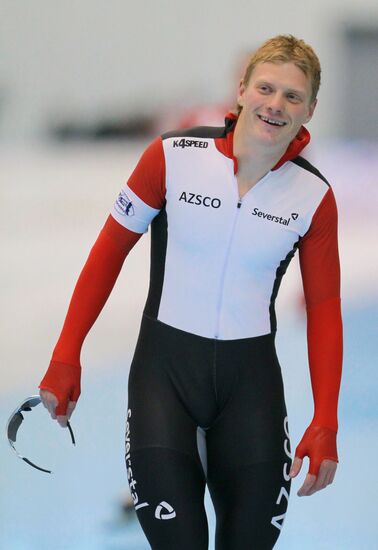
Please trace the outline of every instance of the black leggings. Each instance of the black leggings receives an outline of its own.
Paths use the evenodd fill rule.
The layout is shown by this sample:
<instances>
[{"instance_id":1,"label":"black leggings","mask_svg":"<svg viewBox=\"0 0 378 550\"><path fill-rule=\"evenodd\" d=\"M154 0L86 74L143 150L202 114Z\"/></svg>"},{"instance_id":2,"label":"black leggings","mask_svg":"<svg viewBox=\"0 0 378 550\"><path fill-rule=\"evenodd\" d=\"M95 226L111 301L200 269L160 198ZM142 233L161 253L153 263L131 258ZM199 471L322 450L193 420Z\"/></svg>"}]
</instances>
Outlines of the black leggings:
<instances>
[{"instance_id":1,"label":"black leggings","mask_svg":"<svg viewBox=\"0 0 378 550\"><path fill-rule=\"evenodd\" d=\"M290 488L289 471L291 464L287 417L281 372L274 347L274 336L270 334L254 338L234 340L215 340L191 334L144 316L129 378L129 404L126 427L126 462L128 479L139 521L153 550L206 550L208 546L208 527L204 504L205 487L207 483L216 514L216 550L267 550L273 548L282 527L288 503Z\"/></svg>"}]
</instances>

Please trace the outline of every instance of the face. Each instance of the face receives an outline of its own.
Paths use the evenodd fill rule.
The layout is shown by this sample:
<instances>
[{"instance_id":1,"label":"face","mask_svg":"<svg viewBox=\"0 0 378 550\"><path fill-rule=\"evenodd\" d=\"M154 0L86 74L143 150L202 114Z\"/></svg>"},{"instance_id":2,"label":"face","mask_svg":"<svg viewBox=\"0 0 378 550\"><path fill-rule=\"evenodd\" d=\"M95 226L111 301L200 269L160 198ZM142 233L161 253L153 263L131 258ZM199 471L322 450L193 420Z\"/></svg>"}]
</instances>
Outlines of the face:
<instances>
[{"instance_id":1,"label":"face","mask_svg":"<svg viewBox=\"0 0 378 550\"><path fill-rule=\"evenodd\" d=\"M311 82L302 71L293 63L278 63L266 62L257 64L253 71L246 87L242 80L240 84L238 102L243 108L239 116L243 123L243 127L248 136L263 145L287 146L299 131L300 127L311 119L316 105L316 100L311 103Z\"/></svg>"}]
</instances>

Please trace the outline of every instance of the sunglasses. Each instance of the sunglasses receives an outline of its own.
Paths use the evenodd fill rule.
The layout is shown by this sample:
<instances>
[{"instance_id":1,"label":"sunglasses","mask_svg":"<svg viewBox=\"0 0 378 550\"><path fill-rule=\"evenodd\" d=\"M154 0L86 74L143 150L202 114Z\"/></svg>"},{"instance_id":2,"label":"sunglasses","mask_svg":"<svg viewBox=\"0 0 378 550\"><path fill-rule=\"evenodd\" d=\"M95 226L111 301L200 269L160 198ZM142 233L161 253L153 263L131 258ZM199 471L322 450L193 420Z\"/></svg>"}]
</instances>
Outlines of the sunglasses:
<instances>
[{"instance_id":1,"label":"sunglasses","mask_svg":"<svg viewBox=\"0 0 378 550\"><path fill-rule=\"evenodd\" d=\"M23 413L31 410L41 402L40 396L35 395L25 399L13 413L10 417L7 424L7 435L9 443L13 450L16 452L17 456L31 466L41 471L48 473L52 473L52 471L42 468L38 466L25 457L19 454L14 445L15 444L18 430L24 419ZM72 444L75 445L75 438L69 421L67 419L67 426L70 433Z\"/></svg>"}]
</instances>

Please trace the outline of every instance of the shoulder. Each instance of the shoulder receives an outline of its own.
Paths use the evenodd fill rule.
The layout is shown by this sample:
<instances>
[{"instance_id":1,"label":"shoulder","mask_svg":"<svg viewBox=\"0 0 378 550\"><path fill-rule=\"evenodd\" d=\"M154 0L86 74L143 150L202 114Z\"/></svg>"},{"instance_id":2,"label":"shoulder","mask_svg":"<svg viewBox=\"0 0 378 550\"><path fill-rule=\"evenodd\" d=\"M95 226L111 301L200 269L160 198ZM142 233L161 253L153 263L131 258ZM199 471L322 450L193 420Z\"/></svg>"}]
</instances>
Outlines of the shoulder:
<instances>
[{"instance_id":1,"label":"shoulder","mask_svg":"<svg viewBox=\"0 0 378 550\"><path fill-rule=\"evenodd\" d=\"M199 126L175 130L164 133L161 137L165 154L171 158L176 158L176 152L185 149L190 157L197 156L196 152L199 152L199 158L205 159L201 153L204 149L209 153L213 151L221 152L223 155L231 158L233 129L236 121L226 118L224 126ZM181 153L178 157L182 158ZM207 154L205 158L209 158Z\"/></svg>"},{"instance_id":2,"label":"shoulder","mask_svg":"<svg viewBox=\"0 0 378 550\"><path fill-rule=\"evenodd\" d=\"M298 156L290 160L295 165L301 170L305 171L309 177L311 179L315 181L317 179L326 184L327 187L330 187L330 184L323 174L313 165L305 158L301 156Z\"/></svg>"}]
</instances>

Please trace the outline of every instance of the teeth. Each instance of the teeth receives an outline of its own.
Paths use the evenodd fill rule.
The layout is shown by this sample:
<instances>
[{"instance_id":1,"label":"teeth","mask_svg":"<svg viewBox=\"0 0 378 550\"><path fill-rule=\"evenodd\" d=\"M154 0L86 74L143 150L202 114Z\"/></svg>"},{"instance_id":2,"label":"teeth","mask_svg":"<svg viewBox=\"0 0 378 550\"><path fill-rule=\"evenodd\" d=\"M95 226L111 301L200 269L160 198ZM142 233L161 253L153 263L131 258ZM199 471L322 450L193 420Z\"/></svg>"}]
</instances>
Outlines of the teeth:
<instances>
[{"instance_id":1,"label":"teeth","mask_svg":"<svg viewBox=\"0 0 378 550\"><path fill-rule=\"evenodd\" d=\"M279 126L283 126L287 123L283 122L277 121L261 115L259 115L260 119L271 124Z\"/></svg>"}]
</instances>

